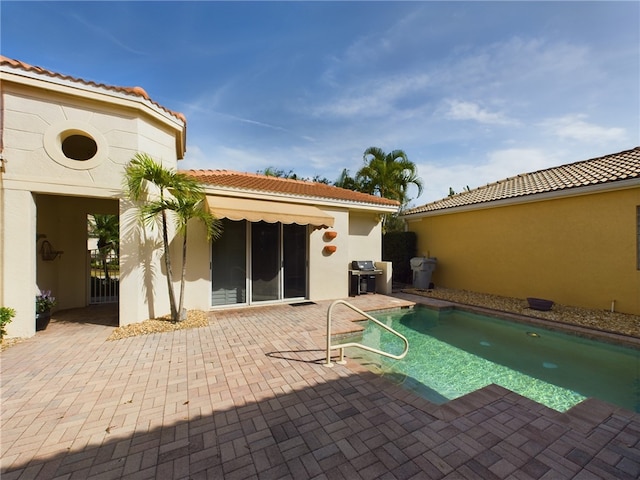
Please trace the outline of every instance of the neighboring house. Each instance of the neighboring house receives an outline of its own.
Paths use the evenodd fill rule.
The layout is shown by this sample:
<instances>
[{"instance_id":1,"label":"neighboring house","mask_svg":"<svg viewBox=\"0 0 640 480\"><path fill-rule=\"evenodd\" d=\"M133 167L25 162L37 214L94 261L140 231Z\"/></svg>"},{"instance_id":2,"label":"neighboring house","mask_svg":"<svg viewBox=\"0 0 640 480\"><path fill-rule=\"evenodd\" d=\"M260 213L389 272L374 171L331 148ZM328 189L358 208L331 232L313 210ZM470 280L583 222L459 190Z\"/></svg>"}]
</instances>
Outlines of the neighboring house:
<instances>
[{"instance_id":1,"label":"neighboring house","mask_svg":"<svg viewBox=\"0 0 640 480\"><path fill-rule=\"evenodd\" d=\"M509 178L407 211L404 216L409 230L416 233L419 255L437 257L437 266L432 279L436 286L495 294L519 298L540 297L564 304L640 315L640 146L630 150Z\"/></svg>"},{"instance_id":2,"label":"neighboring house","mask_svg":"<svg viewBox=\"0 0 640 480\"><path fill-rule=\"evenodd\" d=\"M53 291L60 309L88 306L90 296L89 261L87 253L87 215L98 213L120 215L119 321L122 326L169 313L169 305L159 231L141 228L136 209L124 196L122 189L124 168L137 152L145 152L168 168L176 169L185 152L186 118L152 101L141 87L115 87L68 76L0 56L1 103L0 244L0 305L15 308L18 313L7 329L9 336L32 336L35 332L35 296L40 289ZM391 276L390 265L381 261L381 215L398 210L395 201L319 184L225 171L195 171L191 173L207 184L208 203L215 214L224 219L225 231L220 241L208 242L200 225L190 225L185 301L186 308L204 309L274 302L343 298L349 295L348 261L365 258L379 262L385 272L379 284L381 291L388 291ZM180 271L181 239L171 238L175 273ZM63 252L53 259L45 251ZM335 252L328 252L327 245L335 246ZM337 232L334 239L326 231Z\"/></svg>"}]
</instances>

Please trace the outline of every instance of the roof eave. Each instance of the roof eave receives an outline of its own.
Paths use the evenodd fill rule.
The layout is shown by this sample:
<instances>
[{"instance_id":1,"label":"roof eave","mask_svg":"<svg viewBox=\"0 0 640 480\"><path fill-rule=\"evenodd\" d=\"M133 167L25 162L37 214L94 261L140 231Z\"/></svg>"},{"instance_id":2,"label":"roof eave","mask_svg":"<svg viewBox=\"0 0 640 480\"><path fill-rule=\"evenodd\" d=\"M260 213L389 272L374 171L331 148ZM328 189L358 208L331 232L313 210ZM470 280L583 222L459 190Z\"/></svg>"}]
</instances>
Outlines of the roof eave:
<instances>
[{"instance_id":1,"label":"roof eave","mask_svg":"<svg viewBox=\"0 0 640 480\"><path fill-rule=\"evenodd\" d=\"M183 159L186 151L186 120L183 116L170 111L144 96L122 90L106 88L105 86L97 85L67 78L62 78L41 72L26 70L3 63L0 67L0 77L3 83L13 83L37 89L54 91L60 94L84 98L92 100L100 99L104 102L104 97L109 97L109 104L143 112L176 132L176 154L178 159Z\"/></svg>"},{"instance_id":2,"label":"roof eave","mask_svg":"<svg viewBox=\"0 0 640 480\"><path fill-rule=\"evenodd\" d=\"M262 199L269 198L275 201L286 201L290 203L294 203L320 205L330 207L346 208L378 212L383 213L394 213L398 211L399 206L355 201L349 200L335 199L324 197L299 195L277 192L243 189L228 187L215 186L208 184L204 184L206 195L212 195L229 196L241 198L247 198Z\"/></svg>"},{"instance_id":3,"label":"roof eave","mask_svg":"<svg viewBox=\"0 0 640 480\"><path fill-rule=\"evenodd\" d=\"M514 197L459 206L438 209L429 211L403 214L401 215L405 220L409 222L428 217L445 215L465 212L485 209L496 208L513 205L537 202L605 192L621 190L640 187L640 178L632 178L630 179L620 180L592 185L574 187Z\"/></svg>"}]
</instances>

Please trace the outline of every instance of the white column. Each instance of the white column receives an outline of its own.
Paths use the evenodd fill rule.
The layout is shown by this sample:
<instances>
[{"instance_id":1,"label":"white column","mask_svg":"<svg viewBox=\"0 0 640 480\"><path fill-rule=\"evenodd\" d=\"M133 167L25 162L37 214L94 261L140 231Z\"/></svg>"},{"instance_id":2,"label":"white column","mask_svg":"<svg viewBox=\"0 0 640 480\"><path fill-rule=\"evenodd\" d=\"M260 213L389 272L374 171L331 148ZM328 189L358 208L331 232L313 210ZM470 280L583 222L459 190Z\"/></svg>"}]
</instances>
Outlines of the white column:
<instances>
[{"instance_id":1,"label":"white column","mask_svg":"<svg viewBox=\"0 0 640 480\"><path fill-rule=\"evenodd\" d=\"M27 191L4 189L2 203L3 226L1 247L2 251L2 262L0 266L2 278L2 306L9 307L16 310L16 315L6 327L7 337L29 337L35 335L35 297L37 293L36 276L36 205L31 192Z\"/></svg>"}]
</instances>

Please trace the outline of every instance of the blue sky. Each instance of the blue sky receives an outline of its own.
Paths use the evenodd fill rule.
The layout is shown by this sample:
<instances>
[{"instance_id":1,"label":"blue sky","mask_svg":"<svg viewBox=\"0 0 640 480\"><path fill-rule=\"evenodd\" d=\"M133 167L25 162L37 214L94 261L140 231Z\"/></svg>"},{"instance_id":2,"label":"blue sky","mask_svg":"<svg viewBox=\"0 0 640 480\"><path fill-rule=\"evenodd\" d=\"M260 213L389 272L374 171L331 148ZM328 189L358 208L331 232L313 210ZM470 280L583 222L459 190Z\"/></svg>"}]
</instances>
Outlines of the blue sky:
<instances>
[{"instance_id":1,"label":"blue sky","mask_svg":"<svg viewBox=\"0 0 640 480\"><path fill-rule=\"evenodd\" d=\"M272 166L309 177L319 175L334 181L345 167L353 174L362 166L364 149L374 145L384 150L403 149L417 166L426 188L422 196L411 201L414 206L445 197L450 189L472 188L513 175L620 151L640 145L640 2L104 2L17 2L1 1L1 54L62 73L117 86L142 86L153 99L167 108L184 113L188 119L187 153L179 168L211 168L254 172Z\"/></svg>"}]
</instances>

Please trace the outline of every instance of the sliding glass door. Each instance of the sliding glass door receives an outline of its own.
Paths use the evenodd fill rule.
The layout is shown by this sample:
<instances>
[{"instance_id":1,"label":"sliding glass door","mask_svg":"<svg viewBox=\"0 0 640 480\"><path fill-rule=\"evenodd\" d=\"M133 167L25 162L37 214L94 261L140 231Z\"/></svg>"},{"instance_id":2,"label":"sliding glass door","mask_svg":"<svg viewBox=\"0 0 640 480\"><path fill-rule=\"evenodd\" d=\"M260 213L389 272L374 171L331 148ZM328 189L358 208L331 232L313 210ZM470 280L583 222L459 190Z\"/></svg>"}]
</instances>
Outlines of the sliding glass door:
<instances>
[{"instance_id":1,"label":"sliding glass door","mask_svg":"<svg viewBox=\"0 0 640 480\"><path fill-rule=\"evenodd\" d=\"M252 303L262 301L278 300L280 297L280 236L281 224L275 223L258 222L251 224L251 282L252 290L251 297Z\"/></svg>"},{"instance_id":2,"label":"sliding glass door","mask_svg":"<svg viewBox=\"0 0 640 480\"><path fill-rule=\"evenodd\" d=\"M247 299L247 255L246 251L247 221L231 221L223 219L223 235L212 243L212 258L211 265L212 275L211 284L212 288L211 303L214 306L246 303Z\"/></svg>"},{"instance_id":3,"label":"sliding glass door","mask_svg":"<svg viewBox=\"0 0 640 480\"><path fill-rule=\"evenodd\" d=\"M307 274L307 226L301 225L291 224L289 225L283 225L283 270L284 298L306 298Z\"/></svg>"},{"instance_id":4,"label":"sliding glass door","mask_svg":"<svg viewBox=\"0 0 640 480\"><path fill-rule=\"evenodd\" d=\"M302 225L260 222L232 221L225 219L223 223L224 230L221 237L212 243L212 293L211 302L213 306L274 301L289 299L306 298L307 292L307 276L308 226Z\"/></svg>"}]
</instances>

